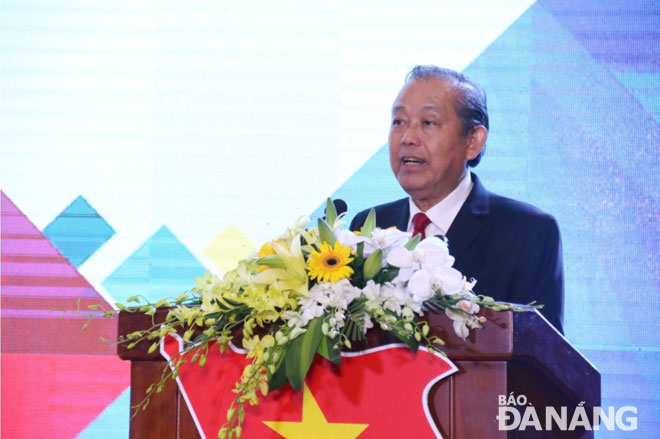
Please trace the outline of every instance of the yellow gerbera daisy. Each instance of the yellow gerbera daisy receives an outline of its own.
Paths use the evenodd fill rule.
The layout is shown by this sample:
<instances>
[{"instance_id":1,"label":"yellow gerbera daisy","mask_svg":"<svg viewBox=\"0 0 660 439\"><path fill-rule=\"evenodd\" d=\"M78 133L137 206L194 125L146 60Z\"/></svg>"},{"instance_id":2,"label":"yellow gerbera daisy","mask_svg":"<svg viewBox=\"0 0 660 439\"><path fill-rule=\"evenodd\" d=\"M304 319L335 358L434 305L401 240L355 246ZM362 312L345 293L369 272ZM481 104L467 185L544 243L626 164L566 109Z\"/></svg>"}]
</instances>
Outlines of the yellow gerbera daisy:
<instances>
[{"instance_id":1,"label":"yellow gerbera daisy","mask_svg":"<svg viewBox=\"0 0 660 439\"><path fill-rule=\"evenodd\" d=\"M309 271L309 279L316 279L320 282L337 282L342 279L347 278L354 273L353 269L347 265L355 259L350 256L351 252L351 247L344 245L338 241L336 241L334 247L325 242L319 244L320 251L312 250L307 267Z\"/></svg>"}]
</instances>

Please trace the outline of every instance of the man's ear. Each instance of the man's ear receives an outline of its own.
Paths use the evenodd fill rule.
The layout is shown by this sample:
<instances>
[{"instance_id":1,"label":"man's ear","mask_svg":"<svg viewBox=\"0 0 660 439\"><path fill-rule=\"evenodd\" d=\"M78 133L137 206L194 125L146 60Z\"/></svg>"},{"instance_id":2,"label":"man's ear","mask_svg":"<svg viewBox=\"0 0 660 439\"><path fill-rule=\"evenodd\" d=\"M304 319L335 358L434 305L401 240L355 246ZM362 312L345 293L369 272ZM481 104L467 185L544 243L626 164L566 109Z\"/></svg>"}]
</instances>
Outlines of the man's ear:
<instances>
[{"instance_id":1,"label":"man's ear","mask_svg":"<svg viewBox=\"0 0 660 439\"><path fill-rule=\"evenodd\" d=\"M466 160L471 160L477 157L481 152L485 144L488 134L487 129L481 125L477 125L468 135L468 141L466 153Z\"/></svg>"}]
</instances>

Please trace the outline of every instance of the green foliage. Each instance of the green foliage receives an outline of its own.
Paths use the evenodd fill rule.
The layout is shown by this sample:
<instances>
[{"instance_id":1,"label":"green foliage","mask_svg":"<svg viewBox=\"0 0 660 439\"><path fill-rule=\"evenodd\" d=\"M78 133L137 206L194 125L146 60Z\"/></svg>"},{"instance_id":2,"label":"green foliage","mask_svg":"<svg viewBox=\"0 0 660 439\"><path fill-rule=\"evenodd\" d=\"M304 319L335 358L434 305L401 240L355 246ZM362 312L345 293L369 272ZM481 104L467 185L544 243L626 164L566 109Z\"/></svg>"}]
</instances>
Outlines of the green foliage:
<instances>
[{"instance_id":1,"label":"green foliage","mask_svg":"<svg viewBox=\"0 0 660 439\"><path fill-rule=\"evenodd\" d=\"M341 364L341 349L339 343L339 337L331 338L328 336L323 336L319 345L318 353L322 356L333 363L339 365Z\"/></svg>"},{"instance_id":2,"label":"green foliage","mask_svg":"<svg viewBox=\"0 0 660 439\"><path fill-rule=\"evenodd\" d=\"M327 200L325 212L326 222L331 226L333 226L337 218L337 213L333 202L331 198L328 198Z\"/></svg>"},{"instance_id":3,"label":"green foliage","mask_svg":"<svg viewBox=\"0 0 660 439\"><path fill-rule=\"evenodd\" d=\"M334 232L327 222L319 217L318 222L318 229L320 238L322 242L326 242L332 246L334 246L336 239Z\"/></svg>"},{"instance_id":4,"label":"green foliage","mask_svg":"<svg viewBox=\"0 0 660 439\"><path fill-rule=\"evenodd\" d=\"M421 240L421 236L420 234L416 234L405 246L405 248L409 250L413 250L418 245Z\"/></svg>"},{"instance_id":5,"label":"green foliage","mask_svg":"<svg viewBox=\"0 0 660 439\"><path fill-rule=\"evenodd\" d=\"M300 392L304 379L316 353L322 337L321 329L322 323L322 317L318 317L310 321L304 334L293 340L289 346L285 357L286 375L289 381L294 388Z\"/></svg>"},{"instance_id":6,"label":"green foliage","mask_svg":"<svg viewBox=\"0 0 660 439\"><path fill-rule=\"evenodd\" d=\"M371 237L373 231L376 227L376 214L374 209L371 209L363 225L360 230L360 234L363 236Z\"/></svg>"},{"instance_id":7,"label":"green foliage","mask_svg":"<svg viewBox=\"0 0 660 439\"><path fill-rule=\"evenodd\" d=\"M364 340L366 331L365 323L368 316L366 309L366 298L358 298L351 303L347 309L346 314L346 321L342 333L348 340L359 341Z\"/></svg>"},{"instance_id":8,"label":"green foliage","mask_svg":"<svg viewBox=\"0 0 660 439\"><path fill-rule=\"evenodd\" d=\"M378 249L370 255L364 263L363 272L363 277L365 281L367 281L375 277L381 269L383 256L383 253L381 249Z\"/></svg>"}]
</instances>

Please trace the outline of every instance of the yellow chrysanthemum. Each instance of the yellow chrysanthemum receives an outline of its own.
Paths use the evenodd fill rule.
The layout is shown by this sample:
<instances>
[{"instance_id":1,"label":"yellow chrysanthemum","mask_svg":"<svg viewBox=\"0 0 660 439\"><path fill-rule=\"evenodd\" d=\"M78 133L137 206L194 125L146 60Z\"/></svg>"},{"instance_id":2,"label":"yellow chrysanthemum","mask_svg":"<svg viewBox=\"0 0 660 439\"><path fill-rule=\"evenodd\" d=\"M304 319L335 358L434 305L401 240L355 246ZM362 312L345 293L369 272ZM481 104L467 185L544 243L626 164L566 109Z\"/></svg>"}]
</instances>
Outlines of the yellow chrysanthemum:
<instances>
[{"instance_id":1,"label":"yellow chrysanthemum","mask_svg":"<svg viewBox=\"0 0 660 439\"><path fill-rule=\"evenodd\" d=\"M337 282L342 279L347 278L354 273L353 269L347 265L355 259L350 256L351 252L351 247L343 245L338 240L333 247L329 244L325 242L319 244L320 251L312 250L307 267L309 271L309 279L316 279L320 282Z\"/></svg>"}]
</instances>

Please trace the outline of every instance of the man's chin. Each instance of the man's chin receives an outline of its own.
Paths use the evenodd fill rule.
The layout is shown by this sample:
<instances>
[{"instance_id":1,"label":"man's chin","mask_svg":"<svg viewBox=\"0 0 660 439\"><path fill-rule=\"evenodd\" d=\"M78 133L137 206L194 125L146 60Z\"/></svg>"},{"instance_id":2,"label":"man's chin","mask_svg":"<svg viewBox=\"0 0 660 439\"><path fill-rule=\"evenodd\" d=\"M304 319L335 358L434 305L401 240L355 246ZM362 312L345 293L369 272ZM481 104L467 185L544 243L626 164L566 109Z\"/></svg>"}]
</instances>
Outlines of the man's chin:
<instances>
[{"instance_id":1,"label":"man's chin","mask_svg":"<svg viewBox=\"0 0 660 439\"><path fill-rule=\"evenodd\" d=\"M424 192L428 192L429 184L416 180L404 178L397 178L397 180L402 189L409 195L414 198L417 196L423 196Z\"/></svg>"}]
</instances>

